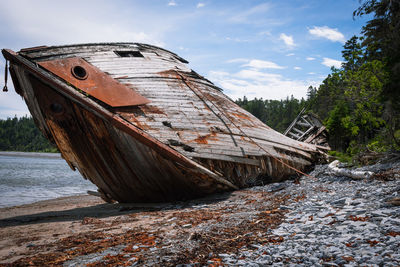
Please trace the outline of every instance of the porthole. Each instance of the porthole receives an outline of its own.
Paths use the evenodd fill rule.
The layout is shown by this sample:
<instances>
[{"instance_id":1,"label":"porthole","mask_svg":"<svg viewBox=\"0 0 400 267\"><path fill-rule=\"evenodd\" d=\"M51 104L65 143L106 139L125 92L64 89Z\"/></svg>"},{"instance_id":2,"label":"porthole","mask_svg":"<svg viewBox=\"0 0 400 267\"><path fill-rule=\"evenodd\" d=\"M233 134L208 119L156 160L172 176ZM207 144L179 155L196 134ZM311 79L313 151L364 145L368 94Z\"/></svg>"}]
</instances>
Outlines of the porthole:
<instances>
[{"instance_id":1,"label":"porthole","mask_svg":"<svg viewBox=\"0 0 400 267\"><path fill-rule=\"evenodd\" d=\"M64 112L64 109L62 105L58 103L52 103L50 106L50 110L54 113L56 114L60 114Z\"/></svg>"},{"instance_id":2,"label":"porthole","mask_svg":"<svg viewBox=\"0 0 400 267\"><path fill-rule=\"evenodd\" d=\"M88 74L85 69L85 68L82 67L78 65L79 66L76 66L72 67L71 71L74 77L78 79L83 80L87 78Z\"/></svg>"}]
</instances>

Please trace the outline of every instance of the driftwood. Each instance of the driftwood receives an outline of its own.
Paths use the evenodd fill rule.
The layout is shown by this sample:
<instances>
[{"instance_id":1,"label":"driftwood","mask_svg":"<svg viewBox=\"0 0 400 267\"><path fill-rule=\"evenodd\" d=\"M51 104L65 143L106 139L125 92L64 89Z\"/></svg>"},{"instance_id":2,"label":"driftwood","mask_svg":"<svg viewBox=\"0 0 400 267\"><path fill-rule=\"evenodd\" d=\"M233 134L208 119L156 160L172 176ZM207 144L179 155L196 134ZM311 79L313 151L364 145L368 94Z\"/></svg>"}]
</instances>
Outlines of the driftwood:
<instances>
[{"instance_id":1,"label":"driftwood","mask_svg":"<svg viewBox=\"0 0 400 267\"><path fill-rule=\"evenodd\" d=\"M393 198L389 200L387 200L387 203L395 206L400 206L400 198L398 197L394 198Z\"/></svg>"},{"instance_id":2,"label":"driftwood","mask_svg":"<svg viewBox=\"0 0 400 267\"><path fill-rule=\"evenodd\" d=\"M371 178L374 174L373 172L367 171L359 171L342 168L337 167L340 162L337 160L334 161L328 165L328 169L330 172L331 173L337 176L344 176L349 177L355 179Z\"/></svg>"}]
</instances>

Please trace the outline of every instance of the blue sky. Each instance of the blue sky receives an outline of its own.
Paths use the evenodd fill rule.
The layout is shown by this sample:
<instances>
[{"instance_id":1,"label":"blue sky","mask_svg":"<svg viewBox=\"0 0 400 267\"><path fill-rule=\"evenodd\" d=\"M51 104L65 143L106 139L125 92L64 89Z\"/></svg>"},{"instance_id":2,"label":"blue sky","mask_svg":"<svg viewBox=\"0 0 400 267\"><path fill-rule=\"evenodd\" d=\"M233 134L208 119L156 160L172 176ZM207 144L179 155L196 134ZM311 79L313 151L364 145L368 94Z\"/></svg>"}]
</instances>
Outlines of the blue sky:
<instances>
[{"instance_id":1,"label":"blue sky","mask_svg":"<svg viewBox=\"0 0 400 267\"><path fill-rule=\"evenodd\" d=\"M298 98L305 97L309 85L318 86L330 71L330 66L340 66L342 48L345 41L354 35L358 35L367 18L353 18L352 13L359 5L358 0L271 0L261 1L252 0L234 1L214 0L196 1L186 0L106 1L98 0L94 1L15 0L11 1L0 1L0 48L9 48L17 51L22 48L43 45L56 45L91 42L141 42L161 46L176 53L189 61L190 67L222 88L233 100L245 95L249 98L281 99L291 95ZM9 80L10 92L4 93L0 92L0 118L22 116L29 113L23 101L14 91ZM4 58L0 62L0 86L4 86Z\"/></svg>"}]
</instances>

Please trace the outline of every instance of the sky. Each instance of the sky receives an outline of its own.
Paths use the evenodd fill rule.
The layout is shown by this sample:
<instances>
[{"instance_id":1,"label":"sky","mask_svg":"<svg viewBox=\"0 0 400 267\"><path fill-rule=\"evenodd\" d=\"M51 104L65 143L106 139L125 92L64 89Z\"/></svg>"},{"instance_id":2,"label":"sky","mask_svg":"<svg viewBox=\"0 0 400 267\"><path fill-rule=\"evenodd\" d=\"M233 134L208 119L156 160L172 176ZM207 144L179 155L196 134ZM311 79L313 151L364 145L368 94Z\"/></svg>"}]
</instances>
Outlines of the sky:
<instances>
[{"instance_id":1,"label":"sky","mask_svg":"<svg viewBox=\"0 0 400 267\"><path fill-rule=\"evenodd\" d=\"M340 67L342 58L341 53L344 43L354 35L359 35L363 26L368 18L353 18L352 13L360 5L358 0L225 0L151 0L141 1L115 0L111 1L97 0L71 0L67 1L41 0L15 0L11 1L0 1L0 48L7 48L17 51L23 48L44 45L48 46L70 44L98 42L134 42L147 43L165 48L188 60L191 68L223 89L225 94L235 100L244 96L248 98L283 99L292 95L297 98L306 97L307 89L310 85L317 87L330 72L331 66ZM9 117L30 115L24 102L15 92L9 76L9 93L0 92L0 120ZM5 59L0 57L0 91L4 84Z\"/></svg>"}]
</instances>

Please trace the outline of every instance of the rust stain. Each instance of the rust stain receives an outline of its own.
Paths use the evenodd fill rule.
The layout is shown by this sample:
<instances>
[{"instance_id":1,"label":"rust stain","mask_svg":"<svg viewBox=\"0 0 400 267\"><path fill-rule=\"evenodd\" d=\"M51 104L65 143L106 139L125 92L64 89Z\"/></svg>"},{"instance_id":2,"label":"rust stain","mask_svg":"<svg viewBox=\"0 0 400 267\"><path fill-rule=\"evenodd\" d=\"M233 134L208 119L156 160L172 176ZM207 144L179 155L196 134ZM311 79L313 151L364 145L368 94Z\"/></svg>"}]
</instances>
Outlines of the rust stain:
<instances>
[{"instance_id":1,"label":"rust stain","mask_svg":"<svg viewBox=\"0 0 400 267\"><path fill-rule=\"evenodd\" d=\"M140 107L142 111L146 114L150 113L154 114L158 114L167 115L164 111L157 107L152 105L145 105L141 107Z\"/></svg>"},{"instance_id":2,"label":"rust stain","mask_svg":"<svg viewBox=\"0 0 400 267\"><path fill-rule=\"evenodd\" d=\"M141 121L140 121L134 116L127 114L125 115L123 115L128 117L130 122L131 122L135 125L143 130L148 130L152 128L145 123Z\"/></svg>"},{"instance_id":3,"label":"rust stain","mask_svg":"<svg viewBox=\"0 0 400 267\"><path fill-rule=\"evenodd\" d=\"M157 73L163 77L168 78L170 78L181 79L181 76L174 70L165 70L167 71L162 71Z\"/></svg>"},{"instance_id":4,"label":"rust stain","mask_svg":"<svg viewBox=\"0 0 400 267\"><path fill-rule=\"evenodd\" d=\"M245 114L243 113L232 112L231 114L234 116L242 119L251 120L251 118Z\"/></svg>"},{"instance_id":5,"label":"rust stain","mask_svg":"<svg viewBox=\"0 0 400 267\"><path fill-rule=\"evenodd\" d=\"M214 132L211 133L206 135L201 136L197 136L199 137L193 140L193 141L199 144L208 144L208 140L215 140L215 141L219 139L217 138L216 137L216 133Z\"/></svg>"}]
</instances>

